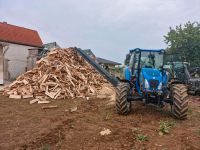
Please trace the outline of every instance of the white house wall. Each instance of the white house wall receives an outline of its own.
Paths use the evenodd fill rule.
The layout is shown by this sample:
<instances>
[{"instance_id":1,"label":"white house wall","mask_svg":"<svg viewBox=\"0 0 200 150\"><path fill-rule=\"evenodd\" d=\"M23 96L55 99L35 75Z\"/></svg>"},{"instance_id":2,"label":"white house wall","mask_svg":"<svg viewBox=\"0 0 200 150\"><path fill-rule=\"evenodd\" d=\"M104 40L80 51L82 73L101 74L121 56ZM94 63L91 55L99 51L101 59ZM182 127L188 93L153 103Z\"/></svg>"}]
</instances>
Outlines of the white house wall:
<instances>
[{"instance_id":1,"label":"white house wall","mask_svg":"<svg viewBox=\"0 0 200 150\"><path fill-rule=\"evenodd\" d=\"M33 49L34 47L27 46L14 44L9 44L9 47L7 51L4 56L4 59L8 59L9 60L8 65L8 69L9 75L11 80L14 79L26 71L27 63L27 59L29 52L28 48L29 49Z\"/></svg>"}]
</instances>

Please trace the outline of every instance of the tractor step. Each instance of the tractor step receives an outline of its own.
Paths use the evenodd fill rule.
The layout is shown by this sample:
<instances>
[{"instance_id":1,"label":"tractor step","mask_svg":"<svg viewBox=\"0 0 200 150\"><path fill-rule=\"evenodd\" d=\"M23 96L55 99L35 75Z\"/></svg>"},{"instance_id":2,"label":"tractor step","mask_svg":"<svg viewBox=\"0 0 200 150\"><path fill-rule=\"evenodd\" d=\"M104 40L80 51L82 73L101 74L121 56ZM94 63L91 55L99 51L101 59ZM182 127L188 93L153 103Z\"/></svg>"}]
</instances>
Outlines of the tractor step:
<instances>
[{"instance_id":1,"label":"tractor step","mask_svg":"<svg viewBox=\"0 0 200 150\"><path fill-rule=\"evenodd\" d=\"M143 97L139 96L128 96L127 99L127 101L142 101L143 99Z\"/></svg>"},{"instance_id":2,"label":"tractor step","mask_svg":"<svg viewBox=\"0 0 200 150\"><path fill-rule=\"evenodd\" d=\"M171 104L173 104L173 100L169 99L163 99L164 102Z\"/></svg>"}]
</instances>

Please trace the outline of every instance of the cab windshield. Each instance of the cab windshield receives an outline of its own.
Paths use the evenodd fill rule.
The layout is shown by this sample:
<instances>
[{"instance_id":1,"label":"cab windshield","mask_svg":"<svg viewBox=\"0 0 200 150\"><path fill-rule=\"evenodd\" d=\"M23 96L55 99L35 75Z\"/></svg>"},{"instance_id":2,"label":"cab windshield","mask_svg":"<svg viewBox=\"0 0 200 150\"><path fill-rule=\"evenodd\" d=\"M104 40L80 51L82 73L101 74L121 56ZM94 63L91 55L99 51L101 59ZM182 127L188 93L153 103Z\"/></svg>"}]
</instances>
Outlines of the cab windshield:
<instances>
[{"instance_id":1,"label":"cab windshield","mask_svg":"<svg viewBox=\"0 0 200 150\"><path fill-rule=\"evenodd\" d=\"M150 68L161 69L161 68L163 64L163 53L161 52L151 52L153 51L149 52L145 52L143 51L141 52L141 56L140 67L143 68Z\"/></svg>"}]
</instances>

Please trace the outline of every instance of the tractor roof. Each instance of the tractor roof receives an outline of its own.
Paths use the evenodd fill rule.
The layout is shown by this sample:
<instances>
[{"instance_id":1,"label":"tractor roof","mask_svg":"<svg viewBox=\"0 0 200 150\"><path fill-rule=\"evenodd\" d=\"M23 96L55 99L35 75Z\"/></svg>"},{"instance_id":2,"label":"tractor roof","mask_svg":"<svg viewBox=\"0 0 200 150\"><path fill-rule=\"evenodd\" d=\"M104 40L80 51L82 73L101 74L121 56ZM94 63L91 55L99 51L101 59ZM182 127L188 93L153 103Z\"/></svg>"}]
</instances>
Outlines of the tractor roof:
<instances>
[{"instance_id":1,"label":"tractor roof","mask_svg":"<svg viewBox=\"0 0 200 150\"><path fill-rule=\"evenodd\" d=\"M149 52L164 52L166 50L162 49L146 49L134 48L136 49L131 49L130 52L131 53L135 51Z\"/></svg>"}]
</instances>

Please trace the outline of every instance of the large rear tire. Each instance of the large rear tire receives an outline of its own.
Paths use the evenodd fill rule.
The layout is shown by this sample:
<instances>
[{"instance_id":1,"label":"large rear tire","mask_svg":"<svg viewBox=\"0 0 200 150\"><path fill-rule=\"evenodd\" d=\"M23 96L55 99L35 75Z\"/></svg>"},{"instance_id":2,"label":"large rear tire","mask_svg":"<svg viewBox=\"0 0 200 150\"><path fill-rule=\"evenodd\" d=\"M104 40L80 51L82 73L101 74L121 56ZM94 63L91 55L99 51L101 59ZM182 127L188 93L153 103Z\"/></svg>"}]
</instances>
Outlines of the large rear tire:
<instances>
[{"instance_id":1,"label":"large rear tire","mask_svg":"<svg viewBox=\"0 0 200 150\"><path fill-rule=\"evenodd\" d=\"M130 87L129 83L127 83L123 82L119 84L116 89L116 109L118 114L125 115L129 114L131 110L131 102L128 102L127 99L128 94L129 96L130 91Z\"/></svg>"},{"instance_id":2,"label":"large rear tire","mask_svg":"<svg viewBox=\"0 0 200 150\"><path fill-rule=\"evenodd\" d=\"M182 120L187 119L188 105L189 98L187 92L187 87L185 85L181 84L174 84L172 88L172 93L173 103L172 110L175 117Z\"/></svg>"}]
</instances>

